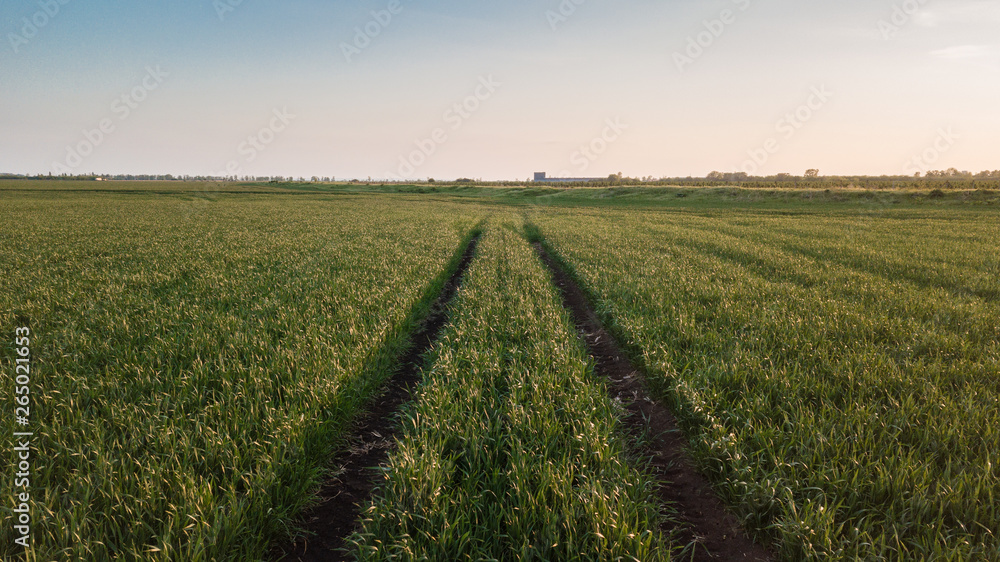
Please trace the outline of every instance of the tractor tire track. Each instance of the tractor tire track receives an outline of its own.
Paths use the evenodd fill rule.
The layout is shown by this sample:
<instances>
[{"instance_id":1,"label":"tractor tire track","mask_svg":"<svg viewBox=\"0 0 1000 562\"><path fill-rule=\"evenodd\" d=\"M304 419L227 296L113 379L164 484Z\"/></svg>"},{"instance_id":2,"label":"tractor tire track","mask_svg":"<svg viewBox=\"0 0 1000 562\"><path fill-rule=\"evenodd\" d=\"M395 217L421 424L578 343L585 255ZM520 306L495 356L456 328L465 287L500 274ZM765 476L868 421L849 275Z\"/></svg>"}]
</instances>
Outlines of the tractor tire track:
<instances>
[{"instance_id":1,"label":"tractor tire track","mask_svg":"<svg viewBox=\"0 0 1000 562\"><path fill-rule=\"evenodd\" d=\"M534 247L541 261L548 267L577 328L595 362L595 373L606 380L611 394L620 400L630 414L624 421L627 429L636 433L649 432L651 443L648 450L652 460L651 467L661 484L657 491L661 501L677 510L679 519L686 525L679 537L689 545L681 559L697 561L727 561L768 562L775 559L768 550L752 541L713 490L709 482L695 467L685 450L685 439L679 430L675 416L663 405L650 398L642 372L634 366L609 332L605 330L582 290L553 257L541 242L534 242ZM674 528L664 532L677 532Z\"/></svg>"},{"instance_id":2,"label":"tractor tire track","mask_svg":"<svg viewBox=\"0 0 1000 562\"><path fill-rule=\"evenodd\" d=\"M420 382L425 353L430 349L448 320L448 306L454 298L465 274L473 260L481 234L476 234L470 240L455 271L445 284L429 313L412 336L410 349L400 360L401 367L387 384L386 389L357 421L355 433L348 439L349 447L334 459L334 466L340 467L336 475L322 487L319 493L320 503L308 513L303 528L306 534L294 544L286 547L275 559L282 562L323 562L351 560L343 550L347 538L355 531L363 505L370 498L379 479L378 467L386 462L398 431L398 414L404 405L410 401L412 392Z\"/></svg>"}]
</instances>

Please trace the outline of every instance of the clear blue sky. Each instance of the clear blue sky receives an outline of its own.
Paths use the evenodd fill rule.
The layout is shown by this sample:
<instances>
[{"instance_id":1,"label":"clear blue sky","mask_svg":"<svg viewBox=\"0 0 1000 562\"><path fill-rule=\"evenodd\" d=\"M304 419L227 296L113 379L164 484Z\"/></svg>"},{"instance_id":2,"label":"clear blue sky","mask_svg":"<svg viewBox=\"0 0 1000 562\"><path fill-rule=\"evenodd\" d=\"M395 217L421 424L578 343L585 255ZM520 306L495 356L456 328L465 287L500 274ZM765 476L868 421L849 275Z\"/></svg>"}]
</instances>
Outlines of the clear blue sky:
<instances>
[{"instance_id":1,"label":"clear blue sky","mask_svg":"<svg viewBox=\"0 0 1000 562\"><path fill-rule=\"evenodd\" d=\"M1000 2L985 0L845 0L838 2L775 0L654 1L650 0L476 0L433 2L410 0L319 1L203 0L144 1L78 0L9 0L0 9L0 172L140 173L274 175L298 176L523 179L535 171L578 176L683 176L746 169L768 174L818 168L825 174L895 174L952 167L974 171L1000 168Z\"/></svg>"}]
</instances>

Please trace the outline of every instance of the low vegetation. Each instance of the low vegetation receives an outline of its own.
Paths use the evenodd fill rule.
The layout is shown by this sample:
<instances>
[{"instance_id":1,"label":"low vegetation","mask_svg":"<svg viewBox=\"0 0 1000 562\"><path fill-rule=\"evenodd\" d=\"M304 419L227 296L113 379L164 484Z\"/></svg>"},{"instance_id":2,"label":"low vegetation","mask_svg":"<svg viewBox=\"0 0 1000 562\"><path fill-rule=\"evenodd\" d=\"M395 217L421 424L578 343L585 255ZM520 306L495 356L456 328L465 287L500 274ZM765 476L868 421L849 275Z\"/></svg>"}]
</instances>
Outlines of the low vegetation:
<instances>
[{"instance_id":1,"label":"low vegetation","mask_svg":"<svg viewBox=\"0 0 1000 562\"><path fill-rule=\"evenodd\" d=\"M590 290L603 316L639 358L684 419L701 463L753 531L773 542L783 560L1000 560L1000 429L1000 349L997 336L1000 225L991 214L902 211L879 214L768 213L717 211L704 214L604 210L538 213L535 218L545 237Z\"/></svg>"},{"instance_id":2,"label":"low vegetation","mask_svg":"<svg viewBox=\"0 0 1000 562\"><path fill-rule=\"evenodd\" d=\"M658 531L660 517L651 499L652 481L630 465L617 420L620 411L589 372L587 358L545 270L525 240L515 231L521 223L509 219L488 229L456 303L453 320L430 357L424 384L403 420L403 434L386 470L380 495L363 517L363 530L354 539L359 560L669 560L671 556Z\"/></svg>"},{"instance_id":3,"label":"low vegetation","mask_svg":"<svg viewBox=\"0 0 1000 562\"><path fill-rule=\"evenodd\" d=\"M349 546L360 560L679 560L671 506L656 505L653 481L620 423L623 411L595 376L552 281L522 234L522 214L589 295L602 319L680 418L696 461L750 532L783 560L1000 560L1000 219L1000 192L984 183L960 189L933 182L997 180L948 176L897 189L664 185L574 189L543 186L265 184L0 180L0 325L9 334L19 316L32 321L33 544L26 560L263 560L294 531L357 416L397 369L416 327L455 268L470 233L492 215L443 333L426 358L423 383L402 416L399 438ZM0 512L0 559L20 557L9 505ZM14 348L0 347L3 401L13 396ZM22 431L10 415L0 417L0 432ZM13 498L13 479L0 480L0 498Z\"/></svg>"},{"instance_id":4,"label":"low vegetation","mask_svg":"<svg viewBox=\"0 0 1000 562\"><path fill-rule=\"evenodd\" d=\"M222 199L213 202L150 196L31 194L0 199L4 219L0 241L0 325L10 328L18 312L31 318L36 343L33 399L35 526L30 560L260 560L303 507L323 473L323 466L354 413L389 374L421 306L429 301L467 231L477 222L475 214L449 205L414 203L405 207L369 199L326 201ZM15 559L10 510L5 510L0 535L0 559ZM12 348L4 346L2 371L12 373ZM7 436L14 431L12 416L1 417L0 428ZM11 478L0 481L0 497L11 498ZM4 382L4 396L12 396L11 382Z\"/></svg>"}]
</instances>

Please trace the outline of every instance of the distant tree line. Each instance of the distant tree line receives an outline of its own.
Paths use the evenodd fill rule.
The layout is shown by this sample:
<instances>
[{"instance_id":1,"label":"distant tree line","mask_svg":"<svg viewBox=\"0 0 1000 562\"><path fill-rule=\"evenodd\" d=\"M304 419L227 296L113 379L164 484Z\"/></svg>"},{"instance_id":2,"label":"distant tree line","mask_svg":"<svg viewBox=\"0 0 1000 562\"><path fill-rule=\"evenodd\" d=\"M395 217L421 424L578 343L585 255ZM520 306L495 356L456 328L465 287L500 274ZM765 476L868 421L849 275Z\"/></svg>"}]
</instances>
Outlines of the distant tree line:
<instances>
[{"instance_id":1,"label":"distant tree line","mask_svg":"<svg viewBox=\"0 0 1000 562\"><path fill-rule=\"evenodd\" d=\"M838 189L851 188L876 190L897 189L954 189L959 190L1000 189L1000 171L990 171L977 174L965 173L951 174L947 171L941 172L929 172L921 177L911 176L820 176L817 170L810 170L811 174L796 176L785 173L768 176L750 176L743 172L722 173L713 172L704 177L687 177L637 178L613 176L607 179L582 183L545 183L545 187L626 187L631 186L732 187L767 189L781 188L816 189ZM494 182L486 185L523 186L524 182Z\"/></svg>"},{"instance_id":2,"label":"distant tree line","mask_svg":"<svg viewBox=\"0 0 1000 562\"><path fill-rule=\"evenodd\" d=\"M714 171L703 177L627 177L620 173L610 175L604 179L581 182L535 184L531 181L486 181L463 178L453 181L388 181L368 179L338 180L356 184L405 185L431 183L438 185L473 185L493 187L523 187L527 185L548 188L657 186L771 188L831 189L838 188L879 189L954 189L959 190L1000 189L1000 170L973 173L950 168L946 170L928 172L911 176L820 176L817 169L809 169L801 176L784 173L767 176L751 176L744 172L724 172ZM271 183L328 183L339 181L332 177L312 176L309 181L303 177L267 176L211 176L126 174L46 175L25 175L0 173L0 179L43 180L85 180L94 181L98 179L125 181L221 181Z\"/></svg>"},{"instance_id":3,"label":"distant tree line","mask_svg":"<svg viewBox=\"0 0 1000 562\"><path fill-rule=\"evenodd\" d=\"M313 176L311 180L307 180L303 177L267 176L221 176L154 174L78 174L74 175L68 174L55 175L49 174L28 175L7 173L0 173L0 179L90 181L102 180L121 181L226 181L282 183L289 182L334 182L335 178Z\"/></svg>"},{"instance_id":4,"label":"distant tree line","mask_svg":"<svg viewBox=\"0 0 1000 562\"><path fill-rule=\"evenodd\" d=\"M974 178L981 179L1000 178L1000 170L991 171L987 170L974 174L968 171L959 171L954 168L950 168L942 171L928 171L925 176L928 178Z\"/></svg>"}]
</instances>

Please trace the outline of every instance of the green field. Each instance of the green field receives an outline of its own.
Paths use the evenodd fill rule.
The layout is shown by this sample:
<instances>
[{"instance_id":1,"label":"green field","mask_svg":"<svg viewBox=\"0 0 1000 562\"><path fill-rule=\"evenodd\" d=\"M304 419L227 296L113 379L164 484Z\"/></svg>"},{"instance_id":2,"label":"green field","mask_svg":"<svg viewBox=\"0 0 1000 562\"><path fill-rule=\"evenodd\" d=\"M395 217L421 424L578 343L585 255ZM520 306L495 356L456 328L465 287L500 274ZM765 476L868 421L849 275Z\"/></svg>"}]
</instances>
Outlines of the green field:
<instances>
[{"instance_id":1,"label":"green field","mask_svg":"<svg viewBox=\"0 0 1000 562\"><path fill-rule=\"evenodd\" d=\"M715 212L705 214L603 211L539 213L532 218L590 291L603 317L636 354L688 425L696 454L750 529L775 542L784 559L984 560L998 558L1000 519L1000 344L998 338L1000 275L1000 225L993 216L972 212L895 211L878 217L827 213Z\"/></svg>"},{"instance_id":2,"label":"green field","mask_svg":"<svg viewBox=\"0 0 1000 562\"><path fill-rule=\"evenodd\" d=\"M654 394L679 416L692 456L751 535L782 560L1000 560L1000 222L994 194L973 191L934 196L930 192L669 187L586 189L276 185L0 181L0 262L1 392L12 413L0 417L0 432L14 434L14 326L25 316L32 325L32 550L14 545L14 462L1 482L0 558L7 560L264 560L293 536L336 452L345 448L355 419L387 382L478 225L487 219L481 244L449 311L449 322L426 356L422 382L401 415L401 427L380 482L350 540L350 552L365 560L682 560L693 548L677 538L673 506L658 504L637 437L622 429L623 409L610 399L526 235L539 236L587 292L599 316L646 374Z\"/></svg>"},{"instance_id":3,"label":"green field","mask_svg":"<svg viewBox=\"0 0 1000 562\"><path fill-rule=\"evenodd\" d=\"M671 551L661 542L649 478L630 467L618 427L616 408L600 385L588 376L586 357L546 272L519 231L520 222L508 219L490 225L455 308L453 322L431 355L425 381L412 409L403 418L404 433L390 462L380 498L364 515L364 527L356 541L360 560L669 560Z\"/></svg>"},{"instance_id":4,"label":"green field","mask_svg":"<svg viewBox=\"0 0 1000 562\"><path fill-rule=\"evenodd\" d=\"M0 324L12 331L17 313L29 316L35 336L34 411L36 546L31 559L251 560L262 555L309 499L308 491L319 482L324 463L356 410L390 372L410 325L430 299L479 211L414 201L404 206L365 198L342 198L332 201L228 198L216 202L99 194L62 196L24 195L0 200L0 211L6 218L0 250ZM11 560L16 548L9 512L0 535L0 557ZM4 395L12 397L13 346L4 346ZM5 415L0 423L6 435L15 431L12 417ZM11 497L12 477L0 483L4 497Z\"/></svg>"}]
</instances>

